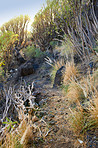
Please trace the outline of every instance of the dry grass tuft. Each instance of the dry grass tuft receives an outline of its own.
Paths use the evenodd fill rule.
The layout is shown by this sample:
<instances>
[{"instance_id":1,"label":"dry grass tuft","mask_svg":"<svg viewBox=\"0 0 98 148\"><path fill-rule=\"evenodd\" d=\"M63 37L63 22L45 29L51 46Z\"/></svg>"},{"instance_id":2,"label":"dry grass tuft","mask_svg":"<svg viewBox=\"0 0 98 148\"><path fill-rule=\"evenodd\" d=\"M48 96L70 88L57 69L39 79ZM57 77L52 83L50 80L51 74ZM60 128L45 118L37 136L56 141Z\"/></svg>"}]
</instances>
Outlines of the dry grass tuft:
<instances>
[{"instance_id":1,"label":"dry grass tuft","mask_svg":"<svg viewBox=\"0 0 98 148\"><path fill-rule=\"evenodd\" d=\"M98 77L97 79L98 74L98 70L94 72L92 76L91 75L87 76L87 78L82 81L82 84L81 84L86 97L88 98L90 103L89 104L88 111L89 109L90 115L91 120L95 120L97 126L98 128Z\"/></svg>"},{"instance_id":2,"label":"dry grass tuft","mask_svg":"<svg viewBox=\"0 0 98 148\"><path fill-rule=\"evenodd\" d=\"M79 137L80 138L85 136L88 130L90 130L94 129L94 130L98 128L98 116L96 120L96 115L94 119L94 116L91 116L90 112L85 111L81 106L79 106L77 107L73 110L69 108L71 113L70 112L69 123L71 128L77 138ZM91 115L95 115L97 114L93 114Z\"/></svg>"},{"instance_id":3,"label":"dry grass tuft","mask_svg":"<svg viewBox=\"0 0 98 148\"><path fill-rule=\"evenodd\" d=\"M26 129L21 138L20 144L23 144L24 146L24 148L26 148L32 146L33 146L34 137L32 129L29 124L26 128Z\"/></svg>"},{"instance_id":4,"label":"dry grass tuft","mask_svg":"<svg viewBox=\"0 0 98 148\"><path fill-rule=\"evenodd\" d=\"M90 75L90 74L85 78L83 78L80 82L80 84L83 90L84 91L85 97L90 98L88 99L98 97L98 77L97 79L98 75L98 70L94 72L93 75Z\"/></svg>"},{"instance_id":5,"label":"dry grass tuft","mask_svg":"<svg viewBox=\"0 0 98 148\"><path fill-rule=\"evenodd\" d=\"M24 113L24 117L22 113L22 115L22 119L23 118L20 122L19 126L16 128L10 131L6 130L5 131L5 137L3 145L1 143L2 147L3 148L17 148L15 147L23 148L27 148L32 147L34 143L33 144L34 140L34 136L36 136L32 133L36 131L36 127L34 125L30 119L29 121L29 116L26 116ZM21 112L20 113L21 115Z\"/></svg>"},{"instance_id":6,"label":"dry grass tuft","mask_svg":"<svg viewBox=\"0 0 98 148\"><path fill-rule=\"evenodd\" d=\"M78 68L75 66L74 62L67 62L66 65L66 70L64 74L64 82L63 80L64 84L67 84L71 81L79 76Z\"/></svg>"},{"instance_id":7,"label":"dry grass tuft","mask_svg":"<svg viewBox=\"0 0 98 148\"><path fill-rule=\"evenodd\" d=\"M54 65L54 68L57 70L61 68L61 67L65 65L64 59L59 59L61 60L56 61Z\"/></svg>"},{"instance_id":8,"label":"dry grass tuft","mask_svg":"<svg viewBox=\"0 0 98 148\"><path fill-rule=\"evenodd\" d=\"M80 107L74 110L71 110L69 107L70 111L71 115L70 113L69 123L73 132L74 132L77 137L78 137L82 134L84 134L84 129L83 131L84 127L85 123L86 123L87 117L83 115L86 113L84 113L82 108Z\"/></svg>"},{"instance_id":9,"label":"dry grass tuft","mask_svg":"<svg viewBox=\"0 0 98 148\"><path fill-rule=\"evenodd\" d=\"M96 98L94 98L92 102L91 101L89 109L90 115L91 121L92 119L95 123L95 124L97 127L98 129L98 97Z\"/></svg>"},{"instance_id":10,"label":"dry grass tuft","mask_svg":"<svg viewBox=\"0 0 98 148\"><path fill-rule=\"evenodd\" d=\"M85 99L85 97L82 89L76 82L72 81L69 86L68 88L67 95L68 100L69 98L69 103L76 103L77 102L78 104L78 101L81 101Z\"/></svg>"},{"instance_id":11,"label":"dry grass tuft","mask_svg":"<svg viewBox=\"0 0 98 148\"><path fill-rule=\"evenodd\" d=\"M23 147L20 143L19 141L20 137L21 136L16 133L17 132L13 133L12 132L10 133L6 131L5 136L6 136L4 140L4 144L2 140L3 145L2 143L1 145L1 148L17 148L15 147L23 148Z\"/></svg>"},{"instance_id":12,"label":"dry grass tuft","mask_svg":"<svg viewBox=\"0 0 98 148\"><path fill-rule=\"evenodd\" d=\"M70 113L70 118L69 123L73 131L77 137L85 134L89 130L94 130L98 129L98 93L97 86L98 88L96 76L97 73L92 74L94 75L89 75L85 78L82 79L82 81L75 83L77 82L72 81L69 87L67 97L68 95L69 101L69 102L73 103L74 102L78 102L76 108L72 109L70 109L71 115ZM84 98L86 99L82 102L79 102Z\"/></svg>"}]
</instances>

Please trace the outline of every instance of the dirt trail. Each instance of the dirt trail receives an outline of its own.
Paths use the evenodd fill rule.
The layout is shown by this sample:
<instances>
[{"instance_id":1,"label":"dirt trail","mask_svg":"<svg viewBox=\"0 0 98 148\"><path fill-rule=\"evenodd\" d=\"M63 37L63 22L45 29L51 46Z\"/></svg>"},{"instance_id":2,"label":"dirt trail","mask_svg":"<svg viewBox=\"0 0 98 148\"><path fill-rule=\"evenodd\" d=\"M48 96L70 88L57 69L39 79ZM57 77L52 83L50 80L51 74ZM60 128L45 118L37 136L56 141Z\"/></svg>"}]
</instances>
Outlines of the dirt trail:
<instances>
[{"instance_id":1,"label":"dirt trail","mask_svg":"<svg viewBox=\"0 0 98 148\"><path fill-rule=\"evenodd\" d=\"M46 143L44 147L46 148L50 147L51 148L72 148L74 147L73 142L73 137L72 133L69 129L68 121L67 118L68 120L68 115L69 111L66 98L65 98L59 90L54 89L52 90L48 88L47 93L49 96L49 98L46 105L42 108L44 108L46 112L47 110L48 115L46 115L45 117L44 115L44 120L46 117L46 120L50 126L51 130L51 131L47 138L45 143ZM48 116L48 120L47 117L47 116Z\"/></svg>"},{"instance_id":2,"label":"dirt trail","mask_svg":"<svg viewBox=\"0 0 98 148\"><path fill-rule=\"evenodd\" d=\"M52 85L50 80L49 80L47 72L44 74L44 78L43 79L43 74L40 75L39 70L36 74L25 77L25 80L29 83L33 81L37 84L36 85L37 90L41 92L42 96L42 98L40 98L44 101L45 100L44 104L42 101L41 109L44 113L42 116L42 118L46 123L48 126L48 130L49 132L45 138L43 143L40 146L39 143L37 147L42 148L74 148L74 138L72 133L69 128L68 121L69 108L68 107L68 101L60 89L52 88ZM41 124L41 130L43 131L44 129Z\"/></svg>"}]
</instances>

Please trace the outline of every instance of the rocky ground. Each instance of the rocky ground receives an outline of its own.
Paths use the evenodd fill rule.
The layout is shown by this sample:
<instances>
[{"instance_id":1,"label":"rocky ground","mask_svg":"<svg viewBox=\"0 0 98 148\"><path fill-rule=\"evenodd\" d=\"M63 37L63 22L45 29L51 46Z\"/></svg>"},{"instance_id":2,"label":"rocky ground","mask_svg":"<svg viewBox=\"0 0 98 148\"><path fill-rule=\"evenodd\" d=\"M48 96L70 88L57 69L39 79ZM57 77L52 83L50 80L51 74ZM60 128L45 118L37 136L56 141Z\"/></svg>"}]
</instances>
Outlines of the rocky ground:
<instances>
[{"instance_id":1,"label":"rocky ground","mask_svg":"<svg viewBox=\"0 0 98 148\"><path fill-rule=\"evenodd\" d=\"M46 132L43 126L46 126L42 123L40 123L41 129L42 130L44 134L46 134L44 141L39 145L37 142L36 146L42 148L73 148L74 146L74 137L70 129L69 128L68 122L67 120L69 112L68 105L68 101L64 95L63 96L62 90L54 88L53 87L52 83L51 85L49 66L46 66L48 65L44 63L41 69L40 67L36 74L31 75L24 78L27 83L31 83L33 80L36 86L37 87L35 87L38 92L40 92L40 93L39 97L38 95L36 101L39 105L40 107L40 111L35 115L41 118L46 122L47 126L48 133ZM42 68L47 67L45 70ZM39 124L37 121L36 124Z\"/></svg>"},{"instance_id":2,"label":"rocky ground","mask_svg":"<svg viewBox=\"0 0 98 148\"><path fill-rule=\"evenodd\" d=\"M37 137L34 138L36 139L33 146L40 148L71 148L78 147L83 148L86 146L87 148L91 147L93 148L97 148L97 147L96 143L95 146L91 144L85 145L85 140L81 145L80 143L75 137L72 131L68 122L69 112L70 114L69 108L68 101L66 98L66 97L60 88L53 88L53 84L51 82L51 75L50 77L51 66L50 66L44 62L43 62L36 71L35 73L22 77L22 79L24 79L27 84L32 84L30 83L34 82L35 88L35 93L36 91L39 93L37 93L35 101L39 108L39 111L35 112L37 113L35 114L38 119L38 120L34 122L34 124L39 126L43 136L42 135L42 139ZM18 82L17 80L17 82L16 88L17 90L20 84L20 77ZM90 143L93 139L89 135L88 140ZM89 141L89 136L92 139L90 140ZM40 123L40 121L39 119L42 119ZM94 134L93 137L95 136Z\"/></svg>"}]
</instances>

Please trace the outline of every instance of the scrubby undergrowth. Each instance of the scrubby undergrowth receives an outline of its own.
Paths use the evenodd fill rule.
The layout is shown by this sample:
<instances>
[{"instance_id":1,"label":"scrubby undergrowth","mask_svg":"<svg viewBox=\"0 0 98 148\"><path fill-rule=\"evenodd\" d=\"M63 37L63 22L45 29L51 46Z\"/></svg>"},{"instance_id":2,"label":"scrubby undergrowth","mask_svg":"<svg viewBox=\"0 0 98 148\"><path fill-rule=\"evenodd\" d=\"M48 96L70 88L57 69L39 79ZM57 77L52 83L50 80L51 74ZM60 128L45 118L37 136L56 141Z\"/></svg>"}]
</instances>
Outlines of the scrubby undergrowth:
<instances>
[{"instance_id":1,"label":"scrubby undergrowth","mask_svg":"<svg viewBox=\"0 0 98 148\"><path fill-rule=\"evenodd\" d=\"M47 1L47 6L40 11L35 17L33 24L32 23L33 30L29 38L28 36L27 29L27 25L29 21L29 16L21 16L12 20L0 27L0 83L0 135L0 148L33 148L37 147L50 148L63 148L67 147L86 148L92 147L97 148L98 142L97 140L98 124L98 55L97 46L98 48L98 41L97 36L98 24L97 20L95 0L91 1L81 1L67 0L69 1L61 0L54 0L50 1Z\"/></svg>"}]
</instances>

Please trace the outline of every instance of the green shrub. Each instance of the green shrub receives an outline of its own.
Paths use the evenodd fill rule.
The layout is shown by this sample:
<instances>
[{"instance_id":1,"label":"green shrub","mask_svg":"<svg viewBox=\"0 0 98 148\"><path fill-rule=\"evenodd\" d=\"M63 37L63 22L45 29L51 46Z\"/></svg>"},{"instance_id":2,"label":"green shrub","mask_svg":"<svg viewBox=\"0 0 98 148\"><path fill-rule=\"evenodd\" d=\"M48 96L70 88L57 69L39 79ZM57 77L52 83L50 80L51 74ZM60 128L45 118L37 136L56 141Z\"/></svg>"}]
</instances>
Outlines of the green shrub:
<instances>
[{"instance_id":1,"label":"green shrub","mask_svg":"<svg viewBox=\"0 0 98 148\"><path fill-rule=\"evenodd\" d=\"M6 65L3 67L6 67L8 69L11 63L13 56L13 49L15 45L15 43L18 39L18 35L13 33L14 32L7 31L9 32L5 32L1 34L0 35L0 68L2 65Z\"/></svg>"},{"instance_id":2,"label":"green shrub","mask_svg":"<svg viewBox=\"0 0 98 148\"><path fill-rule=\"evenodd\" d=\"M44 51L43 53L38 47L35 51L35 57L38 58L43 58L41 57L45 56L46 52Z\"/></svg>"},{"instance_id":3,"label":"green shrub","mask_svg":"<svg viewBox=\"0 0 98 148\"><path fill-rule=\"evenodd\" d=\"M4 71L2 67L0 67L0 83L3 79L4 81Z\"/></svg>"},{"instance_id":4,"label":"green shrub","mask_svg":"<svg viewBox=\"0 0 98 148\"><path fill-rule=\"evenodd\" d=\"M24 53L27 58L29 59L35 56L36 52L35 54L35 49L34 45L30 46L30 45L22 51L24 52Z\"/></svg>"},{"instance_id":5,"label":"green shrub","mask_svg":"<svg viewBox=\"0 0 98 148\"><path fill-rule=\"evenodd\" d=\"M17 43L15 44L17 45L21 46L20 45L24 43L22 42L25 42L27 38L27 26L30 20L29 16L28 15L22 16L24 15L21 15L17 17L12 19L5 23L0 27L0 31L3 33L9 31L19 35L19 39Z\"/></svg>"},{"instance_id":6,"label":"green shrub","mask_svg":"<svg viewBox=\"0 0 98 148\"><path fill-rule=\"evenodd\" d=\"M56 46L60 43L57 41L51 41L50 44L52 47L52 48L56 48L54 47Z\"/></svg>"},{"instance_id":7,"label":"green shrub","mask_svg":"<svg viewBox=\"0 0 98 148\"><path fill-rule=\"evenodd\" d=\"M50 43L55 36L56 35L55 28L56 26L54 22L54 18L53 7L55 5L50 5L52 4L48 1L45 3L47 4L45 8L44 6L35 16L34 21L32 24L32 37L34 41L38 46L39 44L40 49L43 51L44 51L48 48Z\"/></svg>"},{"instance_id":8,"label":"green shrub","mask_svg":"<svg viewBox=\"0 0 98 148\"><path fill-rule=\"evenodd\" d=\"M46 54L45 50L43 53L39 48L37 48L33 45L31 46L29 46L23 50L24 53L27 59L28 58L29 59L33 57L37 58L41 58Z\"/></svg>"}]
</instances>

